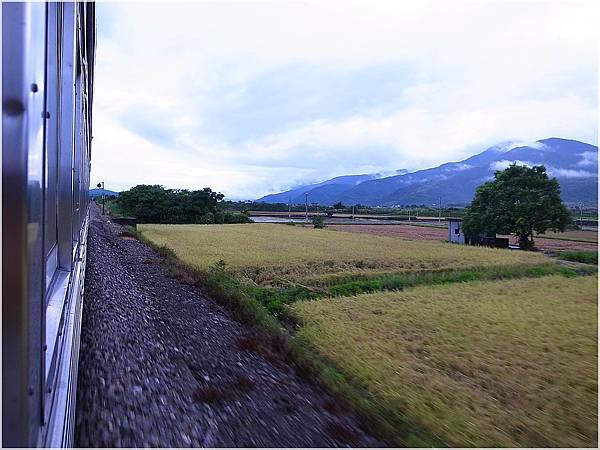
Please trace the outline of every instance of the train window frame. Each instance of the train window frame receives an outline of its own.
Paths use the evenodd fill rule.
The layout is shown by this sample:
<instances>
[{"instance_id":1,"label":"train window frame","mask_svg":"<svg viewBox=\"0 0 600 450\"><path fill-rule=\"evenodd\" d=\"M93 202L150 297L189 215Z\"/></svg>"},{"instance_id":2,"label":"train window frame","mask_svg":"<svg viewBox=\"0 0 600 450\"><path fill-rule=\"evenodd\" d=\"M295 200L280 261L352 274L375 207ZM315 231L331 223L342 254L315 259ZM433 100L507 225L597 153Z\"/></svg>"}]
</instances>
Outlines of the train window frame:
<instances>
[{"instance_id":1,"label":"train window frame","mask_svg":"<svg viewBox=\"0 0 600 450\"><path fill-rule=\"evenodd\" d=\"M64 3L63 8L62 63L60 116L60 139L61 145L59 153L58 182L59 189L58 196L58 241L59 245L58 252L58 265L59 269L71 272L73 264L72 233L72 203L73 155L75 148L75 121L74 110L76 106L75 89L75 76L73 68L76 64L75 49L75 8L73 3Z\"/></svg>"},{"instance_id":2,"label":"train window frame","mask_svg":"<svg viewBox=\"0 0 600 450\"><path fill-rule=\"evenodd\" d=\"M46 194L44 202L44 233L45 283L44 334L45 338L44 375L46 386L52 387L52 369L55 364L57 344L62 313L62 302L60 298L60 287L57 282L58 257L57 210L58 174L50 171L49 164L57 164L58 155L61 150L59 143L60 129L59 130L60 78L61 67L59 55L62 38L59 28L61 11L59 4L47 4L46 69L46 78L47 90L45 111L46 129L44 148ZM52 185L56 186L56 192L49 192L48 187ZM49 415L49 409L44 406L44 416ZM48 237L49 232L55 234L54 239ZM53 217L50 216L49 211L54 211ZM48 208L51 204L55 208ZM53 221L55 226L50 226Z\"/></svg>"},{"instance_id":3,"label":"train window frame","mask_svg":"<svg viewBox=\"0 0 600 450\"><path fill-rule=\"evenodd\" d=\"M73 258L75 258L76 249L79 236L81 222L80 217L80 212L81 208L79 191L81 186L81 181L80 177L82 156L81 152L82 138L82 95L82 76L79 51L75 62L78 68L75 84L75 121L74 150L72 178L72 244Z\"/></svg>"},{"instance_id":4,"label":"train window frame","mask_svg":"<svg viewBox=\"0 0 600 450\"><path fill-rule=\"evenodd\" d=\"M48 255L46 262L46 299L44 312L45 338L44 378L47 387L45 403L50 404L55 390L56 371L63 347L62 339L71 282L72 255L71 250L72 173L74 120L73 113L73 76L69 81L69 74L73 73L75 36L75 12L72 4L48 3L48 17L47 62L49 69L55 65L58 84L54 87L60 92L56 104L47 105L51 119L54 113L57 126L57 138L59 143L56 149L56 180L48 180L57 184L56 198L50 201L56 201L56 222L57 232L55 245ZM46 422L51 412L48 408L44 406L44 417ZM64 209L67 210L68 221L64 220ZM47 141L45 151L49 150ZM62 229L68 224L68 230Z\"/></svg>"},{"instance_id":5,"label":"train window frame","mask_svg":"<svg viewBox=\"0 0 600 450\"><path fill-rule=\"evenodd\" d=\"M60 116L62 41L62 4L49 4L47 10L47 33L46 108L45 123L46 127L44 156L45 160L45 175L44 228L44 250L46 261L46 287L48 291L58 268L58 188L58 170L60 147Z\"/></svg>"}]
</instances>

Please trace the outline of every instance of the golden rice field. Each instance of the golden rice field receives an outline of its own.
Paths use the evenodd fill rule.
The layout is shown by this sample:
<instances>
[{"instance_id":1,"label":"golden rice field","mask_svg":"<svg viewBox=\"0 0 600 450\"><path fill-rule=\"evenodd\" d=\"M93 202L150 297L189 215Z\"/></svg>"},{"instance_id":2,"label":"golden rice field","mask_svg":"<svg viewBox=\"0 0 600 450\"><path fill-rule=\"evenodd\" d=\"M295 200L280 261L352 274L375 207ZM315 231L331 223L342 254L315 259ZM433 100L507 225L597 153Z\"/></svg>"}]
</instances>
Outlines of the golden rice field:
<instances>
[{"instance_id":1,"label":"golden rice field","mask_svg":"<svg viewBox=\"0 0 600 450\"><path fill-rule=\"evenodd\" d=\"M303 280L322 275L386 272L428 271L471 268L492 265L497 266L538 265L547 261L542 255L497 249L452 245L447 243L404 240L394 237L367 235L323 229L275 224L244 224L240 225L140 225L139 229L145 237L159 245L165 245L174 250L178 258L195 268L203 269L223 259L229 268L257 283L268 284L279 278L294 280Z\"/></svg>"},{"instance_id":2,"label":"golden rice field","mask_svg":"<svg viewBox=\"0 0 600 450\"><path fill-rule=\"evenodd\" d=\"M371 392L382 406L410 418L415 425L428 430L449 446L532 446L597 447L598 380L597 275L568 279L560 276L502 281L464 283L440 286L423 286L399 292L387 292L296 303L288 307L301 321L300 336L353 380ZM442 257L452 258L440 247L426 247L421 256L438 250ZM474 258L486 258L490 253L473 253ZM371 245L392 244L383 239ZM469 260L465 254L461 254L462 263Z\"/></svg>"}]
</instances>

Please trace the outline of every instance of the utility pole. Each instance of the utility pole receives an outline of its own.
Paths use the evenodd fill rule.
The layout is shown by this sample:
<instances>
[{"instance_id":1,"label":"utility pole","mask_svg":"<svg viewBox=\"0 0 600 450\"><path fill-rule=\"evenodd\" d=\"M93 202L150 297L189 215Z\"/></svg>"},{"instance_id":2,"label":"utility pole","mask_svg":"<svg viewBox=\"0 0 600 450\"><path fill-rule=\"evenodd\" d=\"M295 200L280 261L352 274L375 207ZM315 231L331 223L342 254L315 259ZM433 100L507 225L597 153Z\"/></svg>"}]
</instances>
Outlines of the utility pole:
<instances>
[{"instance_id":1,"label":"utility pole","mask_svg":"<svg viewBox=\"0 0 600 450\"><path fill-rule=\"evenodd\" d=\"M355 205L353 205L352 208L352 213L351 220L354 221L355 209Z\"/></svg>"},{"instance_id":2,"label":"utility pole","mask_svg":"<svg viewBox=\"0 0 600 450\"><path fill-rule=\"evenodd\" d=\"M439 210L439 216L438 223L441 223L441 196L439 196L439 206L438 204Z\"/></svg>"},{"instance_id":3,"label":"utility pole","mask_svg":"<svg viewBox=\"0 0 600 450\"><path fill-rule=\"evenodd\" d=\"M583 225L583 210L584 204L583 202L579 202L577 205L580 212L580 221L579 226L582 227Z\"/></svg>"},{"instance_id":4,"label":"utility pole","mask_svg":"<svg viewBox=\"0 0 600 450\"><path fill-rule=\"evenodd\" d=\"M308 193L305 193L305 222L308 223Z\"/></svg>"},{"instance_id":5,"label":"utility pole","mask_svg":"<svg viewBox=\"0 0 600 450\"><path fill-rule=\"evenodd\" d=\"M97 184L97 187L102 189L102 215L106 214L105 213L105 197L104 186L104 182L102 182Z\"/></svg>"},{"instance_id":6,"label":"utility pole","mask_svg":"<svg viewBox=\"0 0 600 450\"><path fill-rule=\"evenodd\" d=\"M288 218L291 223L291 198L289 198L288 205Z\"/></svg>"}]
</instances>

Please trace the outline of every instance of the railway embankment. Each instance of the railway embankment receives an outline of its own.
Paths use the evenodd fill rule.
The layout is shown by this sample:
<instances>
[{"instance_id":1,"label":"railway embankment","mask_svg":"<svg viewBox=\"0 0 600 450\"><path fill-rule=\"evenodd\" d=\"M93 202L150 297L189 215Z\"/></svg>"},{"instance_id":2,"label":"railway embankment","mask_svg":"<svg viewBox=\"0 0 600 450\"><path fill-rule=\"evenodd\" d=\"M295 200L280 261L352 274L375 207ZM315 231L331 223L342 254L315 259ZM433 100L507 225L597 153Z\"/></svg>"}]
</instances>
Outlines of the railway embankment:
<instances>
[{"instance_id":1,"label":"railway embankment","mask_svg":"<svg viewBox=\"0 0 600 450\"><path fill-rule=\"evenodd\" d=\"M77 394L76 447L115 447L159 446L164 447L216 446L237 447L285 447L384 446L361 429L357 418L336 405L336 399L321 388L297 376L292 368L281 362L271 362L259 353L250 351L248 332L244 325L234 321L223 308L204 296L193 286L172 279L156 253L146 245L123 234L123 228L111 222L92 204Z\"/></svg>"}]
</instances>

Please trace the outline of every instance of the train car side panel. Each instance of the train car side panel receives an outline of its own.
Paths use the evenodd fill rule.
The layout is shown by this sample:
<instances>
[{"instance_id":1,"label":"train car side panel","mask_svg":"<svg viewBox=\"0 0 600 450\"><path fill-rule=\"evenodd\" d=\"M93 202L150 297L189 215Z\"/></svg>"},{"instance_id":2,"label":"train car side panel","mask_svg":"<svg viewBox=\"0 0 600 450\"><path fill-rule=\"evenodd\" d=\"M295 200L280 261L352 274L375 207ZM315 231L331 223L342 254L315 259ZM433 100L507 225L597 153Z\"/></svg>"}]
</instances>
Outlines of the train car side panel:
<instances>
[{"instance_id":1,"label":"train car side panel","mask_svg":"<svg viewBox=\"0 0 600 450\"><path fill-rule=\"evenodd\" d=\"M44 259L39 257L43 249L43 161L43 126L45 67L45 37L46 5L38 3L3 3L2 8L3 60L12 64L3 63L2 157L3 161L3 333L3 446L35 446L42 413L41 401L44 385L42 373L43 345L43 290Z\"/></svg>"},{"instance_id":2,"label":"train car side panel","mask_svg":"<svg viewBox=\"0 0 600 450\"><path fill-rule=\"evenodd\" d=\"M2 3L3 87L2 101L3 265L3 446L73 446L75 400L87 241L89 175L91 150L91 119L95 41L95 4L82 2L66 3Z\"/></svg>"}]
</instances>

